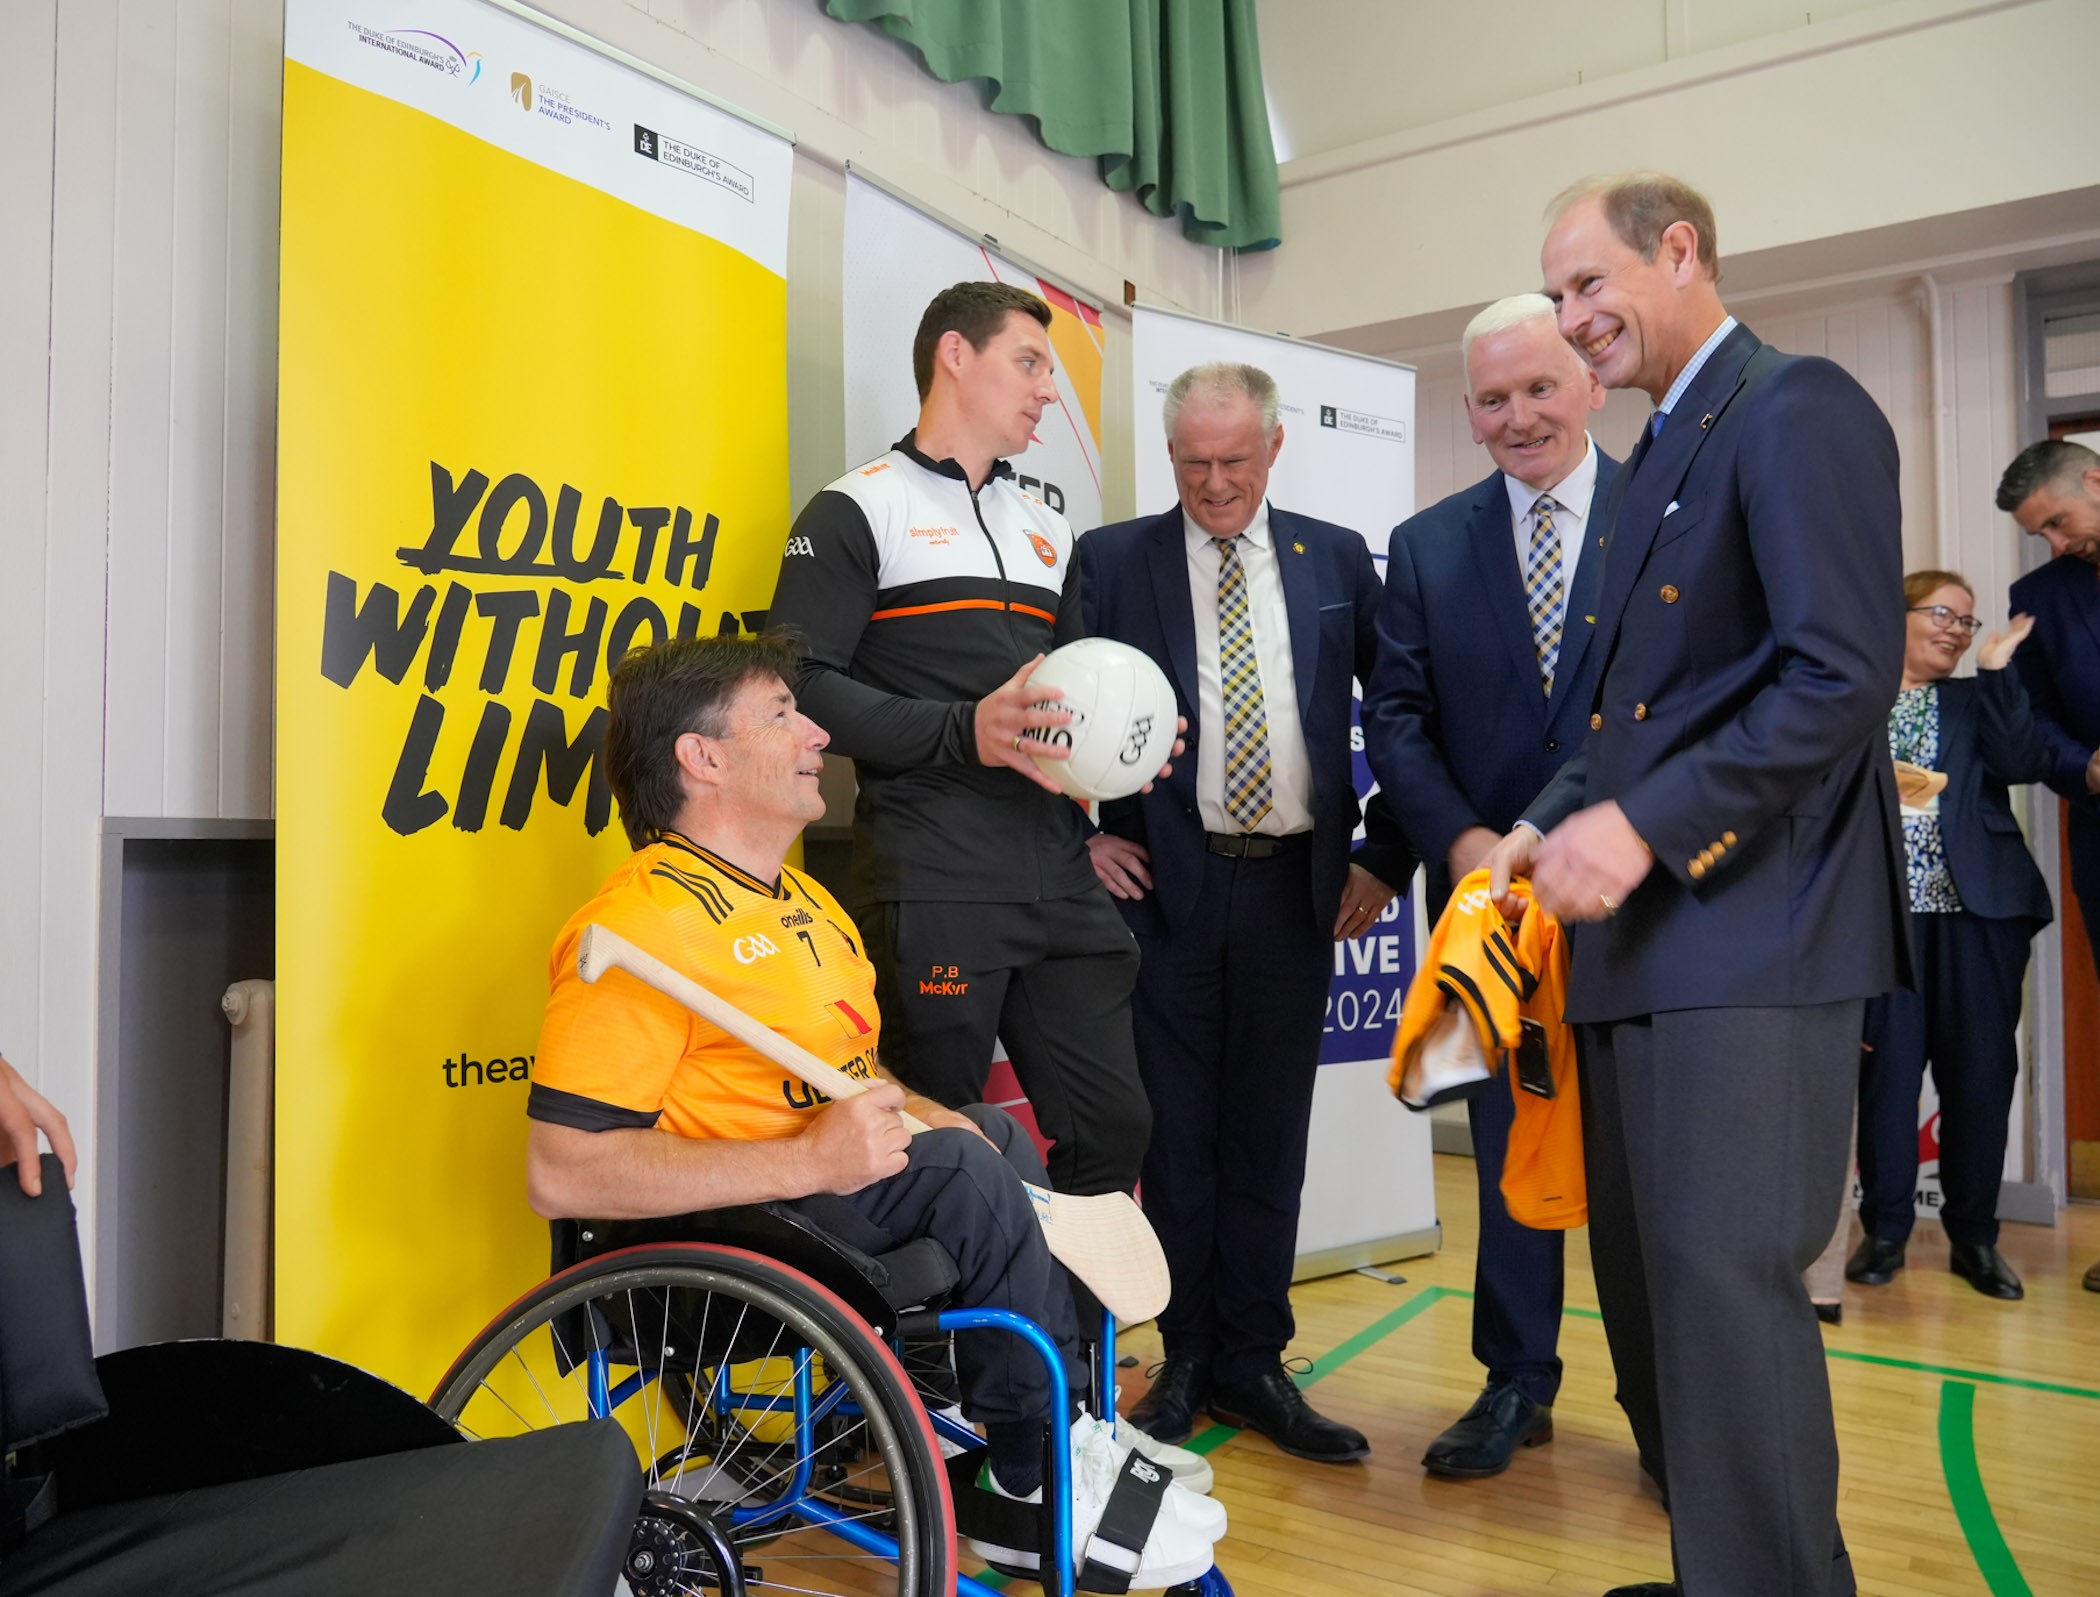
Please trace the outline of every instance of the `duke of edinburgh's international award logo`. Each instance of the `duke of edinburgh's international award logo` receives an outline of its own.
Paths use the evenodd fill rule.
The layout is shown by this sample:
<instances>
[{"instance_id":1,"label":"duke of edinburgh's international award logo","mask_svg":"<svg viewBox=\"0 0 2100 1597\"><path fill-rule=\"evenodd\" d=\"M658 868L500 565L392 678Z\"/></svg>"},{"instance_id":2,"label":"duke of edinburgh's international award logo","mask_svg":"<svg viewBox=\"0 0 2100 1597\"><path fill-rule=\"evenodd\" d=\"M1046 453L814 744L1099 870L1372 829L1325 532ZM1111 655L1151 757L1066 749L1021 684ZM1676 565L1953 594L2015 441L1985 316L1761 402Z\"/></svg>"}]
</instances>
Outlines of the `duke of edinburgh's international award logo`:
<instances>
[{"instance_id":1,"label":"duke of edinburgh's international award logo","mask_svg":"<svg viewBox=\"0 0 2100 1597\"><path fill-rule=\"evenodd\" d=\"M510 81L510 92L513 102L521 109L528 112L532 110L533 100L533 88L530 76L522 72L513 72Z\"/></svg>"},{"instance_id":2,"label":"duke of edinburgh's international award logo","mask_svg":"<svg viewBox=\"0 0 2100 1597\"><path fill-rule=\"evenodd\" d=\"M1035 552L1044 565L1054 567L1057 560L1057 552L1054 545L1049 540L1030 530L1027 535Z\"/></svg>"}]
</instances>

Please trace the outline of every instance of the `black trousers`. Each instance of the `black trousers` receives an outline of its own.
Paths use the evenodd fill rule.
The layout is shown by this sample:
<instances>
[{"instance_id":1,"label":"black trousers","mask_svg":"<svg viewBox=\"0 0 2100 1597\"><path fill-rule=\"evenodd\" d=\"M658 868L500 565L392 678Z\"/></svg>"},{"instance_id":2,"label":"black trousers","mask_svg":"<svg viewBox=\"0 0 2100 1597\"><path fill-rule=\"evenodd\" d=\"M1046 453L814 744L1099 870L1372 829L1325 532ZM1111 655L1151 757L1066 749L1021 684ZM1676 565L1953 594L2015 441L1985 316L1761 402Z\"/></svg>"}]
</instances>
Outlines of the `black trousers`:
<instances>
[{"instance_id":1,"label":"black trousers","mask_svg":"<svg viewBox=\"0 0 2100 1597\"><path fill-rule=\"evenodd\" d=\"M964 1306L1009 1309L1041 1324L1064 1355L1073 1401L1084 1398L1086 1375L1067 1278L1050 1254L1022 1181L1043 1185L1047 1177L1032 1142L1013 1117L980 1103L961 1110L996 1143L956 1128L935 1129L912 1139L905 1171L845 1196L823 1195L793 1205L821 1227L832 1205L847 1205L899 1244L927 1236L939 1242L956 1262L960 1275L955 1301ZM964 1331L955 1336L955 1366L965 1414L974 1422L993 1425L1043 1421L1048 1415L1048 1378L1038 1354L1019 1338L1001 1331Z\"/></svg>"},{"instance_id":2,"label":"black trousers","mask_svg":"<svg viewBox=\"0 0 2100 1597\"><path fill-rule=\"evenodd\" d=\"M2033 930L2027 919L1995 919L1960 912L1914 914L1912 921L1920 990L1893 992L1867 1004L1860 1067L1860 1216L1867 1235L1902 1243L1912 1230L1920 1151L1917 1117L1921 1085L1929 1061L1940 1102L1939 1134L1943 1224L1950 1241L1993 1246L1998 1238L1997 1208L2018 1066L2017 1029Z\"/></svg>"},{"instance_id":3,"label":"black trousers","mask_svg":"<svg viewBox=\"0 0 2100 1597\"><path fill-rule=\"evenodd\" d=\"M1289 1298L1315 1076L1333 963L1332 930L1313 921L1307 843L1259 861L1207 855L1196 907L1184 929L1169 936L1144 936L1134 1009L1138 1056L1156 1127L1144 1163L1144 1204L1171 1266L1174 1295L1158 1322L1166 1352L1208 1362L1217 1381L1235 1385L1274 1367L1295 1329Z\"/></svg>"},{"instance_id":4,"label":"black trousers","mask_svg":"<svg viewBox=\"0 0 2100 1597\"><path fill-rule=\"evenodd\" d=\"M1856 1589L1836 1519L1838 1457L1821 1332L1800 1275L1824 1248L1845 1186L1861 1000L1809 1007L1686 1010L1582 1028L1592 1260L1619 1392L1643 1458L1663 1478L1671 1499L1673 1560L1683 1597L1853 1597Z\"/></svg>"},{"instance_id":5,"label":"black trousers","mask_svg":"<svg viewBox=\"0 0 2100 1597\"><path fill-rule=\"evenodd\" d=\"M1493 1384L1514 1383L1531 1401L1551 1406L1558 1392L1563 1366L1556 1349L1563 1307L1565 1232L1530 1228L1511 1218L1499 1186L1515 1109L1507 1082L1498 1075L1468 1101L1479 1205L1479 1231L1472 1324L1472 1351Z\"/></svg>"},{"instance_id":6,"label":"black trousers","mask_svg":"<svg viewBox=\"0 0 2100 1597\"><path fill-rule=\"evenodd\" d=\"M896 902L873 905L857 915L876 972L883 1066L908 1087L945 1105L960 1106L981 1101L996 1039L1002 1040L1046 1140L1051 1183L1058 1191L1091 1194L1134 1188L1152 1123L1136 1062L1131 1027L1131 994L1138 962L1137 946L1099 883L1073 898L1024 903Z\"/></svg>"}]
</instances>

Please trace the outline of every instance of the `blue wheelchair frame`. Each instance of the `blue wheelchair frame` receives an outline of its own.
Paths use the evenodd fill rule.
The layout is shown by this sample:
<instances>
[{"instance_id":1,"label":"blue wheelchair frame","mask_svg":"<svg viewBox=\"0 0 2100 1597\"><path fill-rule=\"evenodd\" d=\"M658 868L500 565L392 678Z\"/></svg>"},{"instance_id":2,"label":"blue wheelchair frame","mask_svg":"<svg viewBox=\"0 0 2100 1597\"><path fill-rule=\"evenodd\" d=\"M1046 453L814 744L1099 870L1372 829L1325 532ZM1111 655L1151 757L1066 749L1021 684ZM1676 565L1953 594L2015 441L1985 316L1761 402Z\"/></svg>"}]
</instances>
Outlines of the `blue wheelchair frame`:
<instances>
[{"instance_id":1,"label":"blue wheelchair frame","mask_svg":"<svg viewBox=\"0 0 2100 1597\"><path fill-rule=\"evenodd\" d=\"M797 1358L791 1397L744 1395L730 1389L727 1364L717 1369L708 1397L718 1412L792 1412L798 1464L787 1491L772 1503L731 1509L731 1523L739 1528L789 1516L830 1532L863 1551L895 1560L897 1540L808 1493L817 1423L827 1417L860 1413L841 1384L820 1399L815 1394L810 1357ZM1049 1413L1070 1413L1070 1393L1062 1356L1048 1334L1031 1319L1004 1309L944 1309L931 1316L905 1316L892 1345L922 1331L1000 1330L1024 1339L1043 1362L1050 1386ZM1056 1575L1042 1577L1043 1589L1054 1597L1075 1597L1069 1448L1052 1445L1043 1497L1051 1512L1051 1556ZM586 1392L591 1415L603 1419L662 1374L640 1368L615 1385L610 1380L611 1355L601 1349L586 1355ZM1092 1402L1094 1413L1114 1413L1115 1327L1113 1316L1104 1312ZM968 1449L981 1447L983 1438L945 1415L928 1415L937 1435ZM1203 1597L1232 1597L1232 1587L1215 1565L1196 1584ZM956 1588L961 1597L1003 1597L1001 1590L959 1573Z\"/></svg>"}]
</instances>

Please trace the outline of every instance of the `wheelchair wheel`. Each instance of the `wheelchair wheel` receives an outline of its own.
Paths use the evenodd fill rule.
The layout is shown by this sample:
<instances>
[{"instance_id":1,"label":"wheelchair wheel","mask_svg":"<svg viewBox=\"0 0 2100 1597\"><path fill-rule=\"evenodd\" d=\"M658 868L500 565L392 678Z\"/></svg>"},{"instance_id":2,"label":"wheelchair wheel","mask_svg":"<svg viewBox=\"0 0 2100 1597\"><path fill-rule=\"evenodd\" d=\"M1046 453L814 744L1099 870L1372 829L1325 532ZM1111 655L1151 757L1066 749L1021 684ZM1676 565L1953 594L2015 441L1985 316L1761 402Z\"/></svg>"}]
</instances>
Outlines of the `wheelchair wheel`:
<instances>
[{"instance_id":1,"label":"wheelchair wheel","mask_svg":"<svg viewBox=\"0 0 2100 1597\"><path fill-rule=\"evenodd\" d=\"M838 1297L805 1274L747 1251L712 1245L668 1243L631 1248L590 1259L544 1282L490 1322L441 1380L430 1407L474 1440L611 1416L634 1439L647 1491L629 1550L625 1580L635 1597L775 1591L924 1597L953 1590L955 1555L952 1504L933 1431L894 1355Z\"/></svg>"}]
</instances>

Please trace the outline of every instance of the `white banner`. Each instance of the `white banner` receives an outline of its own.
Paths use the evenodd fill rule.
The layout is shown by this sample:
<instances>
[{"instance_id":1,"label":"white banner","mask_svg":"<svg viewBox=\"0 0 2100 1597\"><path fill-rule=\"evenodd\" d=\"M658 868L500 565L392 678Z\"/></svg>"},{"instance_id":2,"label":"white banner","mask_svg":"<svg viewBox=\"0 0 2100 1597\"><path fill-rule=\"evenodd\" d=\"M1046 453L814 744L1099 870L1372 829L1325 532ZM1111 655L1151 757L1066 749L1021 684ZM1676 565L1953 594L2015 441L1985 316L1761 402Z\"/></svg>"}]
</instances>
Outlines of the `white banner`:
<instances>
[{"instance_id":1,"label":"white banner","mask_svg":"<svg viewBox=\"0 0 2100 1597\"><path fill-rule=\"evenodd\" d=\"M1228 359L1258 366L1278 382L1285 441L1268 483L1270 501L1281 508L1353 528L1366 538L1381 571L1389 530L1414 511L1414 370L1340 350L1139 307L1132 313L1137 512L1158 513L1177 499L1160 413L1165 391L1176 375L1196 364ZM1395 900L1369 934L1337 944L1297 1244L1301 1260L1336 1267L1398 1256L1383 1245L1434 1237L1437 1223L1428 1117L1403 1110L1384 1085L1388 1054L1418 945L1417 894ZM1357 732L1352 728L1358 792L1375 791Z\"/></svg>"},{"instance_id":2,"label":"white banner","mask_svg":"<svg viewBox=\"0 0 2100 1597\"><path fill-rule=\"evenodd\" d=\"M1103 341L1098 310L853 174L847 174L843 311L846 457L841 470L886 452L911 427L920 407L913 376L912 346L922 312L939 291L960 281L981 280L1015 284L1043 296L1053 307L1052 337L1061 405L1043 417L1037 436L1014 465L1022 487L1062 513L1078 535L1102 523L1100 480L1100 400Z\"/></svg>"},{"instance_id":3,"label":"white banner","mask_svg":"<svg viewBox=\"0 0 2100 1597\"><path fill-rule=\"evenodd\" d=\"M675 223L706 233L784 278L792 146L787 140L629 67L598 49L558 37L549 28L474 0L423 0L415 9L415 26L397 26L399 13L364 0L289 5L285 19L285 56L346 83L411 107L499 148ZM559 243L520 229L517 247L542 254ZM673 292L670 284L637 282L636 293Z\"/></svg>"}]
</instances>

